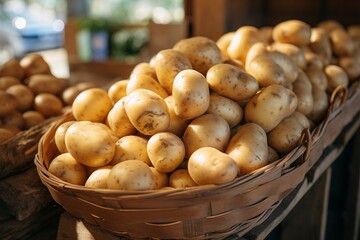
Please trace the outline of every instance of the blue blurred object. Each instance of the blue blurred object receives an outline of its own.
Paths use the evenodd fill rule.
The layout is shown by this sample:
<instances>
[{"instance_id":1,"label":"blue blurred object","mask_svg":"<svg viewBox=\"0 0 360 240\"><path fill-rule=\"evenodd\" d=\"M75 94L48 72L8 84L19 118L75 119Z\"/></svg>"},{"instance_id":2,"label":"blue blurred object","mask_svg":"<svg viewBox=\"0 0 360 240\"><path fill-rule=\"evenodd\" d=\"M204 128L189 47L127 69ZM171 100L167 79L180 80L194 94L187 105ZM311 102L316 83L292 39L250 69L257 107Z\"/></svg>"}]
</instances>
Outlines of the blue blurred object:
<instances>
[{"instance_id":1,"label":"blue blurred object","mask_svg":"<svg viewBox=\"0 0 360 240\"><path fill-rule=\"evenodd\" d=\"M4 62L11 58L18 58L27 53L37 51L62 47L63 45L64 21L54 16L51 12L44 9L37 5L36 7L26 6L7 7L1 4L0 9L0 63Z\"/></svg>"}]
</instances>

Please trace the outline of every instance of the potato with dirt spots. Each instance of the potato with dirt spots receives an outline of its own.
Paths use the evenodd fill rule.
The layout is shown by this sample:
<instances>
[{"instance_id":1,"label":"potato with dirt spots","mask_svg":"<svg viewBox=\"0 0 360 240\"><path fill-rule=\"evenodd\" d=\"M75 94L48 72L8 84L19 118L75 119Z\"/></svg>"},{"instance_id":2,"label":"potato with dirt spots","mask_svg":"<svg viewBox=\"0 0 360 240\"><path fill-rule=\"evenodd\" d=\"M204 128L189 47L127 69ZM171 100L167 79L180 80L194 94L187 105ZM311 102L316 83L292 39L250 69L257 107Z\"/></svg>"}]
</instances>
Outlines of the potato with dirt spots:
<instances>
[{"instance_id":1,"label":"potato with dirt spots","mask_svg":"<svg viewBox=\"0 0 360 240\"><path fill-rule=\"evenodd\" d=\"M173 96L171 95L164 99L167 105L170 118L170 122L168 127L166 131L169 132L173 133L180 137L182 136L186 128L191 121L190 119L186 119L182 118L177 115L176 114L173 105Z\"/></svg>"},{"instance_id":2,"label":"potato with dirt spots","mask_svg":"<svg viewBox=\"0 0 360 240\"><path fill-rule=\"evenodd\" d=\"M108 94L113 104L114 104L127 95L126 92L127 85L129 81L129 79L123 79L125 80L121 80L117 81L110 86L108 90Z\"/></svg>"},{"instance_id":3,"label":"potato with dirt spots","mask_svg":"<svg viewBox=\"0 0 360 240\"><path fill-rule=\"evenodd\" d=\"M173 84L175 76L180 72L187 69L192 69L191 63L184 53L173 49L166 49L157 53L155 60L155 69L158 81L161 85L166 90L168 94L172 93Z\"/></svg>"},{"instance_id":4,"label":"potato with dirt spots","mask_svg":"<svg viewBox=\"0 0 360 240\"><path fill-rule=\"evenodd\" d=\"M184 188L188 188L198 186L198 185L191 177L187 169L178 169L174 171L169 175L169 187L176 188L174 189L180 188L180 189Z\"/></svg>"},{"instance_id":5,"label":"potato with dirt spots","mask_svg":"<svg viewBox=\"0 0 360 240\"><path fill-rule=\"evenodd\" d=\"M292 89L296 96L297 96L298 102L296 110L306 115L312 110L313 106L312 85L309 79L303 70L299 69L299 74L297 80L291 85L293 85L293 89Z\"/></svg>"},{"instance_id":6,"label":"potato with dirt spots","mask_svg":"<svg viewBox=\"0 0 360 240\"><path fill-rule=\"evenodd\" d=\"M110 111L113 106L112 102L106 91L99 88L90 88L80 93L75 99L72 106L72 110L75 120L80 121L88 121L99 122L103 123L105 121L109 111Z\"/></svg>"},{"instance_id":7,"label":"potato with dirt spots","mask_svg":"<svg viewBox=\"0 0 360 240\"><path fill-rule=\"evenodd\" d=\"M214 41L208 38L201 36L196 36L188 38L178 41L173 47L173 49L182 52L189 60L191 64L193 69L205 75L209 68L223 61L221 52L220 50Z\"/></svg>"},{"instance_id":8,"label":"potato with dirt spots","mask_svg":"<svg viewBox=\"0 0 360 240\"><path fill-rule=\"evenodd\" d=\"M230 182L236 178L238 174L239 170L237 165L235 161L228 155L222 152L217 149L210 147L204 147L195 151L190 157L188 163L188 171L191 177L198 185L215 184L224 184Z\"/></svg>"},{"instance_id":9,"label":"potato with dirt spots","mask_svg":"<svg viewBox=\"0 0 360 240\"><path fill-rule=\"evenodd\" d=\"M140 74L136 76L131 78L130 78L127 84L126 89L126 94L128 95L137 89L147 89L154 92L163 98L165 98L169 95L167 91L165 89L158 81L151 77L143 74Z\"/></svg>"},{"instance_id":10,"label":"potato with dirt spots","mask_svg":"<svg viewBox=\"0 0 360 240\"><path fill-rule=\"evenodd\" d=\"M169 177L167 173L164 173L160 172L153 167L150 167L151 170L154 175L155 179L155 189L161 189L167 187L168 187L168 181Z\"/></svg>"},{"instance_id":11,"label":"potato with dirt spots","mask_svg":"<svg viewBox=\"0 0 360 240\"><path fill-rule=\"evenodd\" d=\"M322 121L326 114L329 106L329 98L325 90L319 88L315 85L312 85L313 105L313 107L310 113L308 113L307 117L316 124L317 124Z\"/></svg>"},{"instance_id":12,"label":"potato with dirt spots","mask_svg":"<svg viewBox=\"0 0 360 240\"><path fill-rule=\"evenodd\" d=\"M181 164L184 159L185 155L185 148L184 144L180 138L174 134L169 132L162 132L151 136L148 142L147 147L147 153L153 166L154 166L157 171L164 173L169 173L173 171Z\"/></svg>"},{"instance_id":13,"label":"potato with dirt spots","mask_svg":"<svg viewBox=\"0 0 360 240\"><path fill-rule=\"evenodd\" d=\"M255 123L259 125L267 132L271 131L274 128L285 118L289 116L296 110L298 102L297 98L294 92L280 85L271 85L264 88L247 102L245 109L245 120L250 123Z\"/></svg>"},{"instance_id":14,"label":"potato with dirt spots","mask_svg":"<svg viewBox=\"0 0 360 240\"><path fill-rule=\"evenodd\" d=\"M229 64L225 64L217 64L210 68L206 75L206 79L211 89L220 95L224 96L236 101L243 100L247 99L253 96L259 88L259 85L256 79L251 75L245 71L235 66Z\"/></svg>"},{"instance_id":15,"label":"potato with dirt spots","mask_svg":"<svg viewBox=\"0 0 360 240\"><path fill-rule=\"evenodd\" d=\"M139 160L126 160L128 161L121 162L113 166L108 177L107 184L109 189L118 190L127 190L136 191L147 190L151 190L155 189L156 185L156 179L149 166L143 162Z\"/></svg>"},{"instance_id":16,"label":"potato with dirt spots","mask_svg":"<svg viewBox=\"0 0 360 240\"><path fill-rule=\"evenodd\" d=\"M162 97L155 93L149 90L145 89L138 89L127 95L124 105L125 109L130 121L135 128L141 133L145 135L152 135L166 130L169 126L170 118L168 110L165 101Z\"/></svg>"},{"instance_id":17,"label":"potato with dirt spots","mask_svg":"<svg viewBox=\"0 0 360 240\"><path fill-rule=\"evenodd\" d=\"M312 84L323 90L326 90L328 85L326 76L323 69L318 68L314 67L307 67L309 68L305 69L305 72L309 79Z\"/></svg>"},{"instance_id":18,"label":"potato with dirt spots","mask_svg":"<svg viewBox=\"0 0 360 240\"><path fill-rule=\"evenodd\" d=\"M69 153L63 153L54 158L50 163L48 170L49 172L64 181L73 184L80 185L84 185L85 182L87 178L86 170L85 166L80 163Z\"/></svg>"},{"instance_id":19,"label":"potato with dirt spots","mask_svg":"<svg viewBox=\"0 0 360 240\"><path fill-rule=\"evenodd\" d=\"M108 166L100 167L93 171L87 179L84 185L85 185L85 187L100 189L108 189L107 183L109 175L113 166L109 165L106 165Z\"/></svg>"},{"instance_id":20,"label":"potato with dirt spots","mask_svg":"<svg viewBox=\"0 0 360 240\"><path fill-rule=\"evenodd\" d=\"M99 167L104 166L110 163L114 157L115 151L115 142L109 132L99 125L101 123L96 123L88 121L77 121L70 126L67 130L65 134L65 144L68 151L77 161L87 166L94 167Z\"/></svg>"},{"instance_id":21,"label":"potato with dirt spots","mask_svg":"<svg viewBox=\"0 0 360 240\"><path fill-rule=\"evenodd\" d=\"M225 119L218 115L212 114L204 114L191 122L186 129L182 139L184 143L186 152L186 157L190 157L193 152L202 147L212 147L217 149L221 151L225 150L230 138L230 128L228 124Z\"/></svg>"},{"instance_id":22,"label":"potato with dirt spots","mask_svg":"<svg viewBox=\"0 0 360 240\"><path fill-rule=\"evenodd\" d=\"M242 125L231 139L226 149L225 153L229 155L233 159L234 159L239 169L240 175L244 175L264 166L268 164L268 146L267 137L265 132L263 128L257 124L253 123L247 123Z\"/></svg>"}]
</instances>

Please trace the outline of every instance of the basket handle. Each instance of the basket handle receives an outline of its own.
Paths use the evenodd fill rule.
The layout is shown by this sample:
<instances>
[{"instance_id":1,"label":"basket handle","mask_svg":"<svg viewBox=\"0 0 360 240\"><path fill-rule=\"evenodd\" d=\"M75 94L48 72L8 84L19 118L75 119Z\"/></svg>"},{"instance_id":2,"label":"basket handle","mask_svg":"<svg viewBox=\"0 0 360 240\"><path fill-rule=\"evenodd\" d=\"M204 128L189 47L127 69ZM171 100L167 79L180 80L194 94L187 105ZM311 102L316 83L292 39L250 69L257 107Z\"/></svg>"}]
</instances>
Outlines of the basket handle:
<instances>
[{"instance_id":1,"label":"basket handle","mask_svg":"<svg viewBox=\"0 0 360 240\"><path fill-rule=\"evenodd\" d=\"M330 101L329 110L330 112L334 112L336 109L345 104L348 98L348 89L345 85L341 84L334 89L330 97ZM335 104L338 103L338 100L340 104Z\"/></svg>"},{"instance_id":2,"label":"basket handle","mask_svg":"<svg viewBox=\"0 0 360 240\"><path fill-rule=\"evenodd\" d=\"M296 160L296 164L299 166L302 164L309 158L311 150L312 145L312 141L311 134L309 128L306 128L304 129L303 130L299 141L299 145L304 145L305 143L305 150L301 157L300 157Z\"/></svg>"}]
</instances>

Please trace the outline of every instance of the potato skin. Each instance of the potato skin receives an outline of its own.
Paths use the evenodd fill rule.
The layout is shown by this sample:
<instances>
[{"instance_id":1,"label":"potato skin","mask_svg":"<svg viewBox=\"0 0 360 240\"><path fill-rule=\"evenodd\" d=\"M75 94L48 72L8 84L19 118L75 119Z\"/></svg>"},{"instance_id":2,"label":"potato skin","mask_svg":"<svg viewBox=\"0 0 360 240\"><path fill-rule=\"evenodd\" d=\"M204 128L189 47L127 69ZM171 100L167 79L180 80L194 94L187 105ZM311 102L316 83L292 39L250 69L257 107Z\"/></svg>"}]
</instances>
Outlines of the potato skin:
<instances>
[{"instance_id":1,"label":"potato skin","mask_svg":"<svg viewBox=\"0 0 360 240\"><path fill-rule=\"evenodd\" d=\"M317 55L318 55L324 66L330 63L332 55L332 49L330 40L328 32L325 29L317 27L311 29L311 37L309 45L308 45L311 50Z\"/></svg>"},{"instance_id":2,"label":"potato skin","mask_svg":"<svg viewBox=\"0 0 360 240\"><path fill-rule=\"evenodd\" d=\"M0 90L0 117L3 116L5 116L16 109L17 105L17 101L15 97L15 96L2 90Z\"/></svg>"},{"instance_id":3,"label":"potato skin","mask_svg":"<svg viewBox=\"0 0 360 240\"><path fill-rule=\"evenodd\" d=\"M221 51L220 50L214 41L208 38L200 36L196 36L188 38L178 41L173 47L173 49L182 52L189 60L191 64L193 69L205 75L209 68L216 64L223 62Z\"/></svg>"},{"instance_id":4,"label":"potato skin","mask_svg":"<svg viewBox=\"0 0 360 240\"><path fill-rule=\"evenodd\" d=\"M198 186L198 185L191 177L187 169L178 169L174 171L169 175L169 187L176 188L186 188Z\"/></svg>"},{"instance_id":5,"label":"potato skin","mask_svg":"<svg viewBox=\"0 0 360 240\"><path fill-rule=\"evenodd\" d=\"M186 129L182 139L184 143L186 152L186 157L190 157L193 152L202 147L212 147L217 149L221 151L224 151L229 141L230 137L230 128L227 122L223 118L218 115L212 114L204 114L191 122Z\"/></svg>"},{"instance_id":6,"label":"potato skin","mask_svg":"<svg viewBox=\"0 0 360 240\"><path fill-rule=\"evenodd\" d=\"M147 75L143 74L139 74L135 76L131 78L130 78L126 86L126 94L128 95L135 90L140 88L147 89L154 92L163 98L166 98L168 95L167 91L163 88L158 81L151 77Z\"/></svg>"},{"instance_id":7,"label":"potato skin","mask_svg":"<svg viewBox=\"0 0 360 240\"><path fill-rule=\"evenodd\" d=\"M93 171L87 179L84 185L85 185L85 187L100 189L108 189L107 183L108 177L113 166L109 165L106 166L102 167L100 167Z\"/></svg>"},{"instance_id":8,"label":"potato skin","mask_svg":"<svg viewBox=\"0 0 360 240\"><path fill-rule=\"evenodd\" d=\"M274 26L272 34L274 41L284 43L288 43L293 44L297 46L302 46L306 45L310 42L311 34L311 27L306 23L302 21L298 20L288 20L280 23Z\"/></svg>"},{"instance_id":9,"label":"potato skin","mask_svg":"<svg viewBox=\"0 0 360 240\"><path fill-rule=\"evenodd\" d=\"M319 88L315 85L312 85L313 104L313 108L311 112L307 115L309 119L315 123L316 124L322 121L326 114L329 104L329 98L325 90Z\"/></svg>"},{"instance_id":10,"label":"potato skin","mask_svg":"<svg viewBox=\"0 0 360 240\"><path fill-rule=\"evenodd\" d=\"M253 76L239 68L235 66L228 64L221 63L213 66L209 70L206 75L206 78L210 88L220 95L224 96L236 101L243 100L247 99L253 96L259 88L259 85L257 81Z\"/></svg>"},{"instance_id":11,"label":"potato skin","mask_svg":"<svg viewBox=\"0 0 360 240\"><path fill-rule=\"evenodd\" d=\"M226 149L225 153L235 160L240 171L240 175L244 175L253 171L268 164L268 148L267 137L265 132L263 128L257 124L253 123L247 123L242 125L231 139Z\"/></svg>"},{"instance_id":12,"label":"potato skin","mask_svg":"<svg viewBox=\"0 0 360 240\"><path fill-rule=\"evenodd\" d=\"M349 79L344 69L338 66L339 65L329 64L331 65L327 65L324 69L324 73L327 79L327 87L326 91L329 93L332 93L335 89L337 87L340 85L345 86L343 87L348 87L349 83Z\"/></svg>"},{"instance_id":13,"label":"potato skin","mask_svg":"<svg viewBox=\"0 0 360 240\"><path fill-rule=\"evenodd\" d=\"M22 112L29 110L32 108L34 99L34 94L31 90L31 89L26 86L27 85L20 84L16 84L18 85L14 85L8 88L6 91L16 97L17 103L17 107L16 109Z\"/></svg>"},{"instance_id":14,"label":"potato skin","mask_svg":"<svg viewBox=\"0 0 360 240\"><path fill-rule=\"evenodd\" d=\"M297 96L298 102L296 110L306 115L312 110L313 106L312 85L310 81L307 76L303 70L299 69L299 74L297 79L293 84L293 89L292 89L296 96Z\"/></svg>"},{"instance_id":15,"label":"potato skin","mask_svg":"<svg viewBox=\"0 0 360 240\"><path fill-rule=\"evenodd\" d=\"M56 146L60 153L64 153L68 152L67 148L66 147L65 140L65 136L66 132L71 125L77 121L69 121L63 123L56 129L54 138Z\"/></svg>"},{"instance_id":16,"label":"potato skin","mask_svg":"<svg viewBox=\"0 0 360 240\"><path fill-rule=\"evenodd\" d=\"M35 96L34 101L34 109L39 112L46 118L60 115L62 112L63 104L60 98L53 94L47 93L40 93Z\"/></svg>"},{"instance_id":17,"label":"potato skin","mask_svg":"<svg viewBox=\"0 0 360 240\"><path fill-rule=\"evenodd\" d=\"M186 119L182 118L177 115L176 115L173 104L173 95L169 95L166 99L165 97L165 101L167 105L170 118L170 122L168 127L166 131L169 132L173 133L180 137L182 137L183 134L186 128L191 121L191 119Z\"/></svg>"},{"instance_id":18,"label":"potato skin","mask_svg":"<svg viewBox=\"0 0 360 240\"><path fill-rule=\"evenodd\" d=\"M33 92L34 94L45 93L50 93L56 95L60 95L63 90L65 85L64 81L49 74L37 74L30 76L28 80L27 85Z\"/></svg>"},{"instance_id":19,"label":"potato skin","mask_svg":"<svg viewBox=\"0 0 360 240\"><path fill-rule=\"evenodd\" d=\"M257 124L261 126L267 133L277 126L281 120L289 116L294 112L297 107L297 98L294 92L280 85L271 85L264 88L258 93L250 99L245 108L245 118L247 122L252 122Z\"/></svg>"},{"instance_id":20,"label":"potato skin","mask_svg":"<svg viewBox=\"0 0 360 240\"><path fill-rule=\"evenodd\" d=\"M186 119L193 119L201 115L206 112L210 104L210 92L208 84L206 78L202 74L195 70L190 69L181 71L177 74L174 80L172 95L173 95L173 104L174 110L177 116Z\"/></svg>"},{"instance_id":21,"label":"potato skin","mask_svg":"<svg viewBox=\"0 0 360 240\"><path fill-rule=\"evenodd\" d=\"M129 79L123 79L125 80L120 80L112 84L109 88L107 92L109 96L113 103L114 104L122 98L126 96L127 95L126 92L127 85L129 81Z\"/></svg>"},{"instance_id":22,"label":"potato skin","mask_svg":"<svg viewBox=\"0 0 360 240\"><path fill-rule=\"evenodd\" d=\"M268 144L278 152L282 154L287 154L296 147L299 143L303 130L310 127L310 123L306 116L299 112L295 111L292 115L284 119L272 130L268 134Z\"/></svg>"}]
</instances>

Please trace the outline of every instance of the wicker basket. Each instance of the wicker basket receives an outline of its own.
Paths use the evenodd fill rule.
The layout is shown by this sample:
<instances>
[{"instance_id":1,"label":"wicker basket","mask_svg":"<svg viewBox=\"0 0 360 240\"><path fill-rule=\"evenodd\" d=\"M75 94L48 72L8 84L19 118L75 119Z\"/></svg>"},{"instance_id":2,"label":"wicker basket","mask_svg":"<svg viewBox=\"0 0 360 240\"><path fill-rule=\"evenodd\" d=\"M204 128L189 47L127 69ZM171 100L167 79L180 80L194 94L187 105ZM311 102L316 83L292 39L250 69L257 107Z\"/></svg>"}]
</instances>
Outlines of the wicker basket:
<instances>
[{"instance_id":1,"label":"wicker basket","mask_svg":"<svg viewBox=\"0 0 360 240\"><path fill-rule=\"evenodd\" d=\"M185 189L179 189L164 191L126 191L101 189L93 189L67 183L48 172L47 168L52 158L58 153L54 141L54 135L57 128L62 123L73 119L72 114L67 114L53 124L39 142L39 150L36 156L35 161L42 182L46 185L55 201L61 205L71 214L84 220L89 223L100 227L114 234L134 238L188 239L199 239L222 238L235 233L239 236L244 234L257 225L264 221L280 203L303 179L308 169L308 164L304 164L309 155L312 144L312 139L308 129L304 130L301 144L283 158L269 165L244 176L238 178L230 183L222 185L201 186Z\"/></svg>"}]
</instances>

